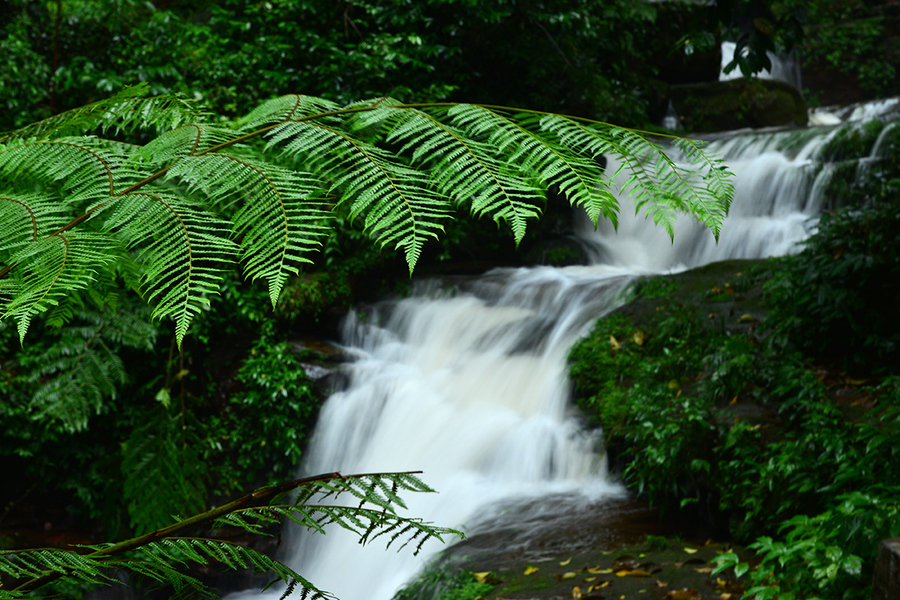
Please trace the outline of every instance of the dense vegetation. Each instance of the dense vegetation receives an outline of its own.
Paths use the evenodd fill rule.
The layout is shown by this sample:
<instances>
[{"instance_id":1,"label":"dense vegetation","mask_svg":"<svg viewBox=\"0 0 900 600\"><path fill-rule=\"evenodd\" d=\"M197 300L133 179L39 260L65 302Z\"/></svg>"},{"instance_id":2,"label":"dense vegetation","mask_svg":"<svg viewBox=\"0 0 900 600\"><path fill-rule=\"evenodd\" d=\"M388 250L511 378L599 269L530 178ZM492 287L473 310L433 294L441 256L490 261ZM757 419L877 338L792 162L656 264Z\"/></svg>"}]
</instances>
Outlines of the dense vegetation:
<instances>
[{"instance_id":1,"label":"dense vegetation","mask_svg":"<svg viewBox=\"0 0 900 600\"><path fill-rule=\"evenodd\" d=\"M656 116L657 81L669 74L660 59L680 37L683 50L698 52L715 44L728 24L757 50L798 44L806 64L854 73L868 96L894 92L888 19L859 2L769 2L768 22L732 18L747 1L719 2L720 12L683 21L660 18L661 5L621 1L534 0L495 4L456 0L324 3L311 0L146 3L133 0L10 1L1 3L0 131L11 130L117 92L128 84L147 82L154 93L174 92L199 101L225 122L273 95L301 91L344 104L360 98L387 96L436 101L462 99L572 113L640 127ZM405 285L407 271L399 252L377 248L357 221L339 224L323 242L322 252L286 288L274 312L266 291L231 274L220 290L221 300L198 314L180 349L168 323L151 322L148 309L133 294L122 293L115 302L126 326L100 330L102 309L86 301L72 320L38 323L43 332L20 348L14 328L0 322L0 463L5 484L0 524L59 530L89 527L110 538L155 527L173 513L185 513L248 488L289 477L299 459L320 395L297 366L326 358L283 341L328 326L334 315L356 300ZM878 450L877 434L895 432L889 407L898 394L890 375L897 342L896 319L868 308L874 297L896 297L896 205L878 198L897 198L896 176L882 170L862 188L850 186L835 191L851 208L829 214L806 253L780 263L768 286L772 321L746 336L698 335L710 326L703 318L665 312L651 325L620 323L608 333L621 342L643 330L647 347L626 343L610 358L648 363L657 349L666 356L659 369L687 368L716 374L707 396L688 407L671 406L660 412L678 418L683 413L715 449L727 428L707 416L733 392L800 403L797 423L776 451L764 443L766 428L735 426L732 479L717 478L761 497L762 484L736 472L754 461L741 451L773 452L772 459L797 453L800 466L815 458L799 436L819 421L828 425L837 450L866 455L858 436L871 436L873 453ZM85 345L99 339L121 360L104 365L109 384L88 430L72 431L44 418L32 402ZM696 495L714 488L713 463L687 461L666 481L654 481L648 457L637 457L629 471L661 502L694 496L713 512L729 513L737 534L777 533L777 526L799 510L786 505L777 521L732 499ZM493 223L462 217L448 225L444 243L424 247L422 266L457 260L519 261L512 235L498 232ZM826 402L828 388L810 379L810 361L849 371L852 381L871 376L871 391L852 390L875 404L865 417L841 424ZM854 479L815 500L825 519L848 511L873 531L871 506L887 497L864 481ZM170 492L150 515L136 503L146 481L181 481L186 485L158 489ZM660 397L705 386L671 377L678 389L647 387ZM610 427L624 441L635 423L621 413L604 415L622 428ZM677 436L659 447L659 459L678 455ZM141 461L150 441L168 461ZM0 547L30 543L17 534L0 539ZM812 520L804 531L826 531L827 522ZM856 482L862 495L837 499ZM847 137L869 139L873 132L848 131ZM659 37L666 23L683 28ZM859 31L845 24L849 17L862 23ZM65 514L41 511L64 505ZM746 68L765 66L748 59ZM809 279L810 286L787 285Z\"/></svg>"},{"instance_id":2,"label":"dense vegetation","mask_svg":"<svg viewBox=\"0 0 900 600\"><path fill-rule=\"evenodd\" d=\"M873 566L879 540L900 534L900 373L896 368L900 326L895 318L878 307L900 302L898 219L900 212L900 167L895 146L859 176L855 160L867 156L883 123L847 127L836 135L822 153L825 161L853 160L853 172L842 176L838 167L828 193L836 208L825 213L800 254L766 261L715 265L681 276L649 279L637 285L635 301L597 323L593 332L573 349L571 357L578 404L601 426L623 480L665 511L681 511L702 529L746 543L760 555L747 577L750 598L869 598ZM722 556L722 564L747 572L734 553ZM888 136L882 142L897 145L898 136Z\"/></svg>"}]
</instances>

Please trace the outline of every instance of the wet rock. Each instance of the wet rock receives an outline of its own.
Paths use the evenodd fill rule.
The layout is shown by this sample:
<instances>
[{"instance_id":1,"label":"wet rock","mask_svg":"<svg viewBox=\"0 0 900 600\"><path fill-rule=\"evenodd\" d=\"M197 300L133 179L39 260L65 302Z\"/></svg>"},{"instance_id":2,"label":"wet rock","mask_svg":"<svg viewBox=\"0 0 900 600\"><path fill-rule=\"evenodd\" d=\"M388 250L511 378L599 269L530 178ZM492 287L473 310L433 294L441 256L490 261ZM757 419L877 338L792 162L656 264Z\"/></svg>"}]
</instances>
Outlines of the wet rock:
<instances>
[{"instance_id":1,"label":"wet rock","mask_svg":"<svg viewBox=\"0 0 900 600\"><path fill-rule=\"evenodd\" d=\"M900 598L900 537L884 540L879 547L874 570L872 600L895 600Z\"/></svg>"},{"instance_id":2,"label":"wet rock","mask_svg":"<svg viewBox=\"0 0 900 600\"><path fill-rule=\"evenodd\" d=\"M669 86L668 97L681 120L682 128L692 132L710 132L750 128L759 128L777 126L805 126L807 121L807 110L806 105L798 90L785 82L773 80L739 78L727 81Z\"/></svg>"}]
</instances>

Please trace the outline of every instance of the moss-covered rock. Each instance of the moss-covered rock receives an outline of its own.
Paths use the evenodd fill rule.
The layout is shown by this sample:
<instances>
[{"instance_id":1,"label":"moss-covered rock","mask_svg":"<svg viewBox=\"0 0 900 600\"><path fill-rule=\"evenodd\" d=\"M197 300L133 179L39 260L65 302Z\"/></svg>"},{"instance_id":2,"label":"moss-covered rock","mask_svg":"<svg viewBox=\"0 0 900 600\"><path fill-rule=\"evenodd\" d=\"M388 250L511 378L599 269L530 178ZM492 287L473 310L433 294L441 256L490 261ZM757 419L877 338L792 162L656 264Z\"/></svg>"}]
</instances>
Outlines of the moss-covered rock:
<instances>
[{"instance_id":1,"label":"moss-covered rock","mask_svg":"<svg viewBox=\"0 0 900 600\"><path fill-rule=\"evenodd\" d=\"M804 126L807 122L807 107L799 91L788 83L773 80L740 78L721 82L675 85L668 87L668 97L678 115L685 130L695 132L710 132L748 128L758 128L774 126Z\"/></svg>"}]
</instances>

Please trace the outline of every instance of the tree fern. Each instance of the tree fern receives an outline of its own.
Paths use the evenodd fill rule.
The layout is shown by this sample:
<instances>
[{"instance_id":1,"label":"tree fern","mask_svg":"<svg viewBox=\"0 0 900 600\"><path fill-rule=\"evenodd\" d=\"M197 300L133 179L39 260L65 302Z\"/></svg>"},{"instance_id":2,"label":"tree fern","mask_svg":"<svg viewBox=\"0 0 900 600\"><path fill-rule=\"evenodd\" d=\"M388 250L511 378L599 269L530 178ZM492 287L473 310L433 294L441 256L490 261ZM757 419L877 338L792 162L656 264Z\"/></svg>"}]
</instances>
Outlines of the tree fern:
<instances>
[{"instance_id":1,"label":"tree fern","mask_svg":"<svg viewBox=\"0 0 900 600\"><path fill-rule=\"evenodd\" d=\"M30 382L38 387L29 405L34 419L52 421L62 429L71 432L85 429L91 415L100 410L105 398L115 396L117 388L126 380L125 367L118 353L124 347L151 349L157 331L148 323L146 305L117 301L117 305L101 304L90 295L82 302L80 295L71 294L69 307L76 308L69 314L50 314L51 319L60 321L45 338L52 341L41 353L25 355L22 362L29 373Z\"/></svg>"},{"instance_id":2,"label":"tree fern","mask_svg":"<svg viewBox=\"0 0 900 600\"><path fill-rule=\"evenodd\" d=\"M145 98L150 84L143 83L125 89L110 98L51 117L0 137L0 142L17 138L43 139L62 136L83 134L93 130L130 132L139 129L148 129L159 133L196 120L203 115L196 105L176 97L169 96Z\"/></svg>"},{"instance_id":3,"label":"tree fern","mask_svg":"<svg viewBox=\"0 0 900 600\"><path fill-rule=\"evenodd\" d=\"M555 188L594 218L616 219L618 204L599 162L601 154L619 155L627 179L623 186L639 206L670 231L677 212L690 212L717 234L734 192L720 160L705 156L696 142L678 141L683 156L678 163L660 146L634 131L568 117L476 105L414 105L383 99L341 106L308 96L287 96L267 102L230 127L205 123L203 115L192 113L176 101L140 98L140 90L130 90L111 100L58 117L40 127L12 133L0 151L0 196L7 207L0 212L0 234L13 242L0 248L0 310L3 317L16 319L23 337L32 317L63 301L68 291L92 285L123 261L136 261L141 271L140 288L158 318L173 317L179 344L194 316L217 290L223 272L239 261L249 278L265 280L274 303L288 276L294 273L327 234L329 210L361 220L379 243L402 249L412 271L426 242L440 237L444 224L460 206L508 225L520 241L530 220L539 216L548 189ZM125 134L135 128L179 125L142 144L124 144L86 135L64 137L60 134L100 129L106 124Z\"/></svg>"},{"instance_id":4,"label":"tree fern","mask_svg":"<svg viewBox=\"0 0 900 600\"><path fill-rule=\"evenodd\" d=\"M181 532L198 527L238 527L253 533L265 533L263 527L275 523L286 517L317 531L323 531L323 525L334 523L356 533L363 544L383 536L389 546L396 543L402 548L415 541L417 550L426 540L450 535L463 536L459 532L398 515L395 506L405 507L401 494L433 491L413 473L380 473L343 476L338 472L298 480L259 490L223 506L120 543L81 547L73 550L35 549L20 551L0 551L0 573L15 580L14 586L0 590L0 598L17 598L59 579L105 585L118 583L111 571L122 569L141 579L172 586L174 597L193 597L214 595L197 579L184 571L191 566L216 564L227 569L249 568L271 574L286 585L288 593L298 587L302 589L301 598L324 599L329 595L288 567L252 549L222 539L182 536ZM349 498L351 503L324 505L322 501L341 502ZM155 498L147 497L142 502L153 503Z\"/></svg>"}]
</instances>

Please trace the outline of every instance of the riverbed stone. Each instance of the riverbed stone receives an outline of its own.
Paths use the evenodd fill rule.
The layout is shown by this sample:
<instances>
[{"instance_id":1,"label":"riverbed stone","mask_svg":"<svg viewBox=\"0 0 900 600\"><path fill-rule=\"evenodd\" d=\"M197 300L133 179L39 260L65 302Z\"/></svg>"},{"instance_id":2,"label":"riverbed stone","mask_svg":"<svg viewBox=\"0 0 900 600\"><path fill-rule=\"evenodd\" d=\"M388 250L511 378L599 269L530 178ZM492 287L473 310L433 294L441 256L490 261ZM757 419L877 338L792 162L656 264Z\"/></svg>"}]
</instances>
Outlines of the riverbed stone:
<instances>
[{"instance_id":1,"label":"riverbed stone","mask_svg":"<svg viewBox=\"0 0 900 600\"><path fill-rule=\"evenodd\" d=\"M874 571L872 600L895 600L900 599L900 536L882 541L877 554Z\"/></svg>"}]
</instances>

